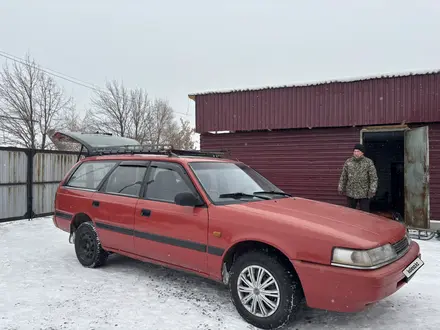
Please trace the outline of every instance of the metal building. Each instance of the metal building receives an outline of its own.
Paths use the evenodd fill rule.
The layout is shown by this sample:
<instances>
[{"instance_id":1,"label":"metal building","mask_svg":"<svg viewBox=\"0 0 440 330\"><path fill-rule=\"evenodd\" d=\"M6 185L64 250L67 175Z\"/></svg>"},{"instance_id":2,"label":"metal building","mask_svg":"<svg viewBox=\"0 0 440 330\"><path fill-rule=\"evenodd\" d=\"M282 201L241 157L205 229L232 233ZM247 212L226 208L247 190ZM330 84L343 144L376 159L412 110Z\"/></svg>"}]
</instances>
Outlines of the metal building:
<instances>
[{"instance_id":1,"label":"metal building","mask_svg":"<svg viewBox=\"0 0 440 330\"><path fill-rule=\"evenodd\" d=\"M414 227L429 228L429 219L440 221L440 71L362 78L289 86L256 89L209 92L188 95L196 104L196 132L200 134L201 149L211 150L228 149L232 156L252 166L284 190L298 196L344 205L346 199L337 193L338 180L345 160L351 155L354 145L360 141L366 145L366 155L375 161L380 181L377 194L372 204L373 208L391 208L405 215L405 220Z\"/></svg>"}]
</instances>

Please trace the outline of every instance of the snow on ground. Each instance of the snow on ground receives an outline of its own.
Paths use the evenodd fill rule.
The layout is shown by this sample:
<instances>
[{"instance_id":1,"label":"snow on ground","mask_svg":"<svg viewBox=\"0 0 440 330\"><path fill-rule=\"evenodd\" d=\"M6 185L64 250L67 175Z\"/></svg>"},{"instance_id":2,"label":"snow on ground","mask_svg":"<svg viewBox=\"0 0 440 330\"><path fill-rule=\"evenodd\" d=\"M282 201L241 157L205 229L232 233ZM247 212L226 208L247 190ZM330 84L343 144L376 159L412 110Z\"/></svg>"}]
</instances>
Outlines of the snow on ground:
<instances>
[{"instance_id":1,"label":"snow on ground","mask_svg":"<svg viewBox=\"0 0 440 330\"><path fill-rule=\"evenodd\" d=\"M68 243L68 235L54 227L50 217L31 221L25 220L12 223L0 224L0 329L142 329L216 330L255 329L240 318L230 300L229 293L223 286L199 277L140 262L116 255L111 256L107 265L99 269L88 269L81 266L75 256L73 245ZM419 241L426 264L409 284L392 296L361 313L353 314L341 314L304 308L297 322L291 325L291 329L440 329L440 292L438 288L440 272L440 241L434 239L430 241Z\"/></svg>"}]
</instances>

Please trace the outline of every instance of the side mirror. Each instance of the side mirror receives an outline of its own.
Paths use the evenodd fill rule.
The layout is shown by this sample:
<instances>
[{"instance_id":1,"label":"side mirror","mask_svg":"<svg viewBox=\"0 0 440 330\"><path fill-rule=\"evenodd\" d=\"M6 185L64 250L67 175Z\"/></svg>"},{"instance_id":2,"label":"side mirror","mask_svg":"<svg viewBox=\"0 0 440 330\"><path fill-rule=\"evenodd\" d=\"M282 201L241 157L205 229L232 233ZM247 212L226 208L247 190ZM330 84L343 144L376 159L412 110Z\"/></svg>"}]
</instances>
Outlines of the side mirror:
<instances>
[{"instance_id":1,"label":"side mirror","mask_svg":"<svg viewBox=\"0 0 440 330\"><path fill-rule=\"evenodd\" d=\"M194 207L203 205L203 203L198 197L193 194L189 192L183 192L185 193L180 193L175 196L175 202L177 205Z\"/></svg>"}]
</instances>

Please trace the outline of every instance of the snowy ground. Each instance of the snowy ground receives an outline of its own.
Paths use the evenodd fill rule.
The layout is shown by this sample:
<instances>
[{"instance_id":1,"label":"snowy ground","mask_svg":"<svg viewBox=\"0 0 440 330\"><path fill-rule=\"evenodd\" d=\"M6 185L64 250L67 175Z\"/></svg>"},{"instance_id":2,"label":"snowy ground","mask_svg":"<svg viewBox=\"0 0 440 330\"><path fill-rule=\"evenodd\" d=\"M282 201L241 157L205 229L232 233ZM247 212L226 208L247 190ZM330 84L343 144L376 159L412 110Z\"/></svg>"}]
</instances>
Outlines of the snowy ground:
<instances>
[{"instance_id":1,"label":"snowy ground","mask_svg":"<svg viewBox=\"0 0 440 330\"><path fill-rule=\"evenodd\" d=\"M240 318L230 300L228 291L216 283L194 276L143 263L115 255L111 256L106 267L98 269L85 269L77 261L73 247L68 242L68 235L54 227L50 217L31 221L24 220L12 223L0 224L0 329L136 329L173 330L255 329ZM359 314L341 314L304 308L299 321L292 325L289 329L440 329L440 292L438 288L440 272L440 241L434 239L430 241L419 241L426 264L409 284L394 295Z\"/></svg>"}]
</instances>

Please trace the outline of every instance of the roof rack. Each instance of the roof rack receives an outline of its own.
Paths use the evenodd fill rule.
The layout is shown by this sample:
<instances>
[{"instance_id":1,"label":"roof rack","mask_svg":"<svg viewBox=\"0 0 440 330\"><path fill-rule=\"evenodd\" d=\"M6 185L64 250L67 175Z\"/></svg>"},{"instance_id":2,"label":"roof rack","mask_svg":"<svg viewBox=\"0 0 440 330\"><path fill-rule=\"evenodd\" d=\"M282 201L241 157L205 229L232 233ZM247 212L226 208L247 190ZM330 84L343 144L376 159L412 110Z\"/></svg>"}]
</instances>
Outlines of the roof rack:
<instances>
[{"instance_id":1,"label":"roof rack","mask_svg":"<svg viewBox=\"0 0 440 330\"><path fill-rule=\"evenodd\" d=\"M166 155L170 157L203 157L220 158L224 158L226 152L203 151L195 150L186 150L174 149L172 145L160 144L152 144L150 145L130 145L110 146L90 148L87 153L86 157L107 155L120 154L147 154Z\"/></svg>"},{"instance_id":2,"label":"roof rack","mask_svg":"<svg viewBox=\"0 0 440 330\"><path fill-rule=\"evenodd\" d=\"M221 158L225 158L228 153L227 151L210 151L190 150L185 150L171 149L173 155L178 156L183 156L192 157L190 156L198 157L202 157Z\"/></svg>"},{"instance_id":3,"label":"roof rack","mask_svg":"<svg viewBox=\"0 0 440 330\"><path fill-rule=\"evenodd\" d=\"M62 131L53 131L50 135L51 140L60 147L63 143L70 144L79 144L81 147L78 156L78 161L83 154L86 157L103 155L122 154L156 154L167 155L170 157L202 157L223 158L226 152L216 152L193 150L184 150L174 149L172 145L166 144L155 144L141 145L138 141L126 137L114 136L110 133L102 132L89 133Z\"/></svg>"},{"instance_id":4,"label":"roof rack","mask_svg":"<svg viewBox=\"0 0 440 330\"><path fill-rule=\"evenodd\" d=\"M171 148L167 145L113 145L111 146L100 146L92 147L88 148L87 156L105 155L112 154L126 154L143 153L162 154L166 154Z\"/></svg>"}]
</instances>

